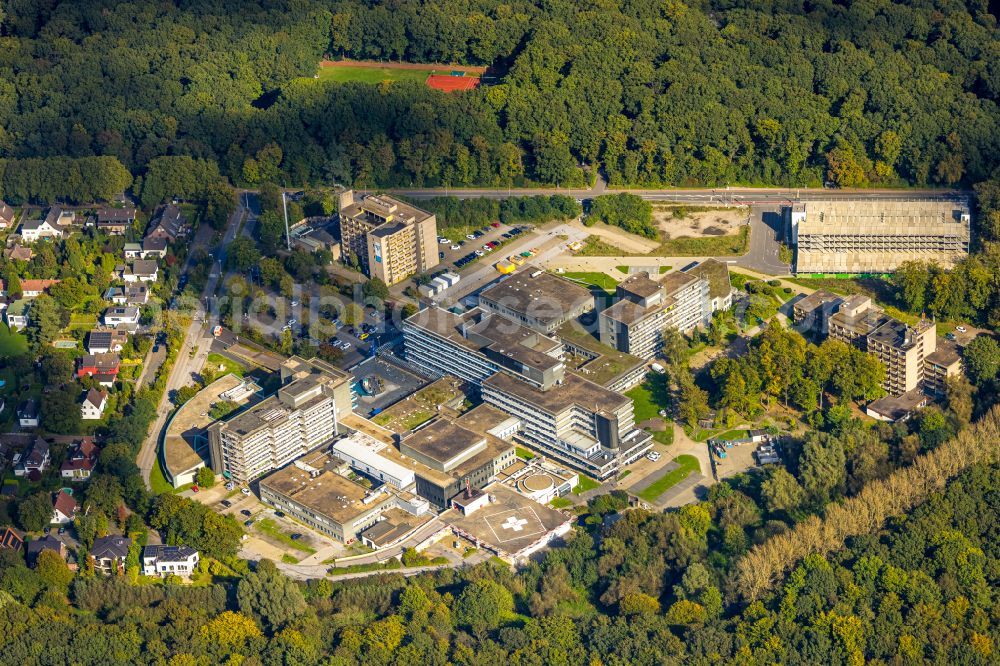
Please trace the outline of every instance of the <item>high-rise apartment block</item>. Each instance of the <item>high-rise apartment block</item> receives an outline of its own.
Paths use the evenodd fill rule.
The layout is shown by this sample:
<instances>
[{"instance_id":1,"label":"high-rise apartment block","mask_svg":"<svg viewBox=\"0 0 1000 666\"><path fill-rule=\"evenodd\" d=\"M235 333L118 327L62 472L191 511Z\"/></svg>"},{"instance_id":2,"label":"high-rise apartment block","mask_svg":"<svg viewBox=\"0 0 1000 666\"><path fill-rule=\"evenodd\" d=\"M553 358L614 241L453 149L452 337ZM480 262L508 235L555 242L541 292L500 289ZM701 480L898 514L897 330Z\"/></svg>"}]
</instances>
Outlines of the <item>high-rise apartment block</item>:
<instances>
[{"instance_id":1,"label":"high-rise apartment block","mask_svg":"<svg viewBox=\"0 0 1000 666\"><path fill-rule=\"evenodd\" d=\"M654 277L645 271L633 274L618 284L616 290L617 302L599 313L600 342L616 349L648 360L654 358L662 347L664 330L670 328L686 333L702 324L707 324L713 311L713 304L731 304L730 288L725 296L712 297L709 279L693 272L674 272L661 277ZM728 287L728 270L725 281Z\"/></svg>"},{"instance_id":2,"label":"high-rise apartment block","mask_svg":"<svg viewBox=\"0 0 1000 666\"><path fill-rule=\"evenodd\" d=\"M795 268L797 272L843 273L876 273L891 272L906 260L931 260L947 268L969 254L971 216L967 201L939 200L905 201L865 200L810 201L793 205L784 209L786 233L789 242L796 250Z\"/></svg>"},{"instance_id":3,"label":"high-rise apartment block","mask_svg":"<svg viewBox=\"0 0 1000 666\"><path fill-rule=\"evenodd\" d=\"M921 388L925 373L926 359L936 351L936 330L932 321L921 320L912 326L888 316L879 309L873 307L870 298L856 295L846 298L829 320L829 337L854 345L877 356L886 368L886 377L882 387L892 396L898 396Z\"/></svg>"},{"instance_id":4,"label":"high-rise apartment block","mask_svg":"<svg viewBox=\"0 0 1000 666\"><path fill-rule=\"evenodd\" d=\"M356 200L353 190L348 190L340 195L340 209L339 213L342 255L355 254L366 276L379 278L388 285L397 283L414 274L425 272L438 265L437 230L435 215L385 195L368 195Z\"/></svg>"},{"instance_id":5,"label":"high-rise apartment block","mask_svg":"<svg viewBox=\"0 0 1000 666\"><path fill-rule=\"evenodd\" d=\"M270 471L281 467L332 438L340 432L338 420L352 411L351 376L321 359L306 360L293 356L280 367L282 384L277 393L229 419L212 424L208 430L211 466L217 473L228 473L236 482L248 482Z\"/></svg>"}]
</instances>

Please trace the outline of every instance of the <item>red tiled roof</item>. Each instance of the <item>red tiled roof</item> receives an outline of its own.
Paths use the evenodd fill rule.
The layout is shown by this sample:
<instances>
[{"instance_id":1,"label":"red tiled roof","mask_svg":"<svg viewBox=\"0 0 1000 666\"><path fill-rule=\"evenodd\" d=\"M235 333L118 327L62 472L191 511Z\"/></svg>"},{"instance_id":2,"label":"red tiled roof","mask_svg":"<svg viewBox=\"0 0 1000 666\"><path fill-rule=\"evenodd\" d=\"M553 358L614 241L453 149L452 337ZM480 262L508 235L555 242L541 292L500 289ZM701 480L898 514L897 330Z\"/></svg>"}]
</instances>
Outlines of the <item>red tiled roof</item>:
<instances>
[{"instance_id":1,"label":"red tiled roof","mask_svg":"<svg viewBox=\"0 0 1000 666\"><path fill-rule=\"evenodd\" d=\"M64 515L68 517L73 517L78 507L76 500L66 492L60 491L57 495L54 504L54 509L58 510Z\"/></svg>"}]
</instances>

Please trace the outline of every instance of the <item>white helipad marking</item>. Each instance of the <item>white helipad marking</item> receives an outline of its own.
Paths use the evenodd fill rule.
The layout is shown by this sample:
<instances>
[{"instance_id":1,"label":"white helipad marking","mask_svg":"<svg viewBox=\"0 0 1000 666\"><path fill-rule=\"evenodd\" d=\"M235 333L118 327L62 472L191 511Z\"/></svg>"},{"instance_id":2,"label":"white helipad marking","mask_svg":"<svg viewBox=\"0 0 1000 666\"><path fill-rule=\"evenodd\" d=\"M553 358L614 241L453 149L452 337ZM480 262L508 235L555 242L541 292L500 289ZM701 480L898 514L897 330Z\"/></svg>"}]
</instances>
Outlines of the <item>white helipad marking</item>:
<instances>
[{"instance_id":1,"label":"white helipad marking","mask_svg":"<svg viewBox=\"0 0 1000 666\"><path fill-rule=\"evenodd\" d=\"M509 529L518 532L522 531L528 522L528 520L516 517L517 516L511 516L500 526L504 529Z\"/></svg>"}]
</instances>

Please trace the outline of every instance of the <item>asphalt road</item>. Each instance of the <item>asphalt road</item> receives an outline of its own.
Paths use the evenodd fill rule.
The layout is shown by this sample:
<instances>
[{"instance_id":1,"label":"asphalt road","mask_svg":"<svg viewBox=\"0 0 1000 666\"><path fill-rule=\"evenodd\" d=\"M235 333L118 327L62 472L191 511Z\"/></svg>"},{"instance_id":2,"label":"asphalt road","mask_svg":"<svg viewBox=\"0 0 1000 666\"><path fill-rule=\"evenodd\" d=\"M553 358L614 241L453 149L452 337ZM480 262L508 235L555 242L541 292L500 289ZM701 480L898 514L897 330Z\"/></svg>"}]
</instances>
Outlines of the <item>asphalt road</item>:
<instances>
[{"instance_id":1,"label":"asphalt road","mask_svg":"<svg viewBox=\"0 0 1000 666\"><path fill-rule=\"evenodd\" d=\"M751 206L751 230L748 254L735 258L735 263L744 267L770 275L788 275L791 266L779 260L781 219L779 208L775 206ZM720 262L734 261L734 258L719 258Z\"/></svg>"},{"instance_id":2,"label":"asphalt road","mask_svg":"<svg viewBox=\"0 0 1000 666\"><path fill-rule=\"evenodd\" d=\"M149 487L151 470L156 463L160 435L171 412L170 397L172 392L193 381L193 375L202 369L211 347L212 337L204 320L206 315L204 305L216 292L222 272L221 268L224 263L226 248L234 239L247 210L244 206L244 197L240 197L239 204L229 220L207 282L198 303L191 323L186 331L183 343L167 381L166 389L157 408L158 416L150 429L137 457L137 463L145 483ZM192 243L184 269L186 274L194 250L200 246L207 246L213 233L207 226L201 228ZM197 352L192 354L196 346Z\"/></svg>"},{"instance_id":3,"label":"asphalt road","mask_svg":"<svg viewBox=\"0 0 1000 666\"><path fill-rule=\"evenodd\" d=\"M458 198L479 198L502 199L514 196L567 195L582 200L602 194L631 193L648 200L675 201L723 205L741 205L786 203L793 200L806 201L816 200L861 199L892 201L914 201L932 199L943 199L950 200L970 196L972 192L956 190L915 190L836 189L816 188L710 188L688 189L637 189L603 188L599 185L591 189L545 188L473 188L465 189L443 188L415 188L390 190L389 193L418 199L442 196L454 196Z\"/></svg>"}]
</instances>

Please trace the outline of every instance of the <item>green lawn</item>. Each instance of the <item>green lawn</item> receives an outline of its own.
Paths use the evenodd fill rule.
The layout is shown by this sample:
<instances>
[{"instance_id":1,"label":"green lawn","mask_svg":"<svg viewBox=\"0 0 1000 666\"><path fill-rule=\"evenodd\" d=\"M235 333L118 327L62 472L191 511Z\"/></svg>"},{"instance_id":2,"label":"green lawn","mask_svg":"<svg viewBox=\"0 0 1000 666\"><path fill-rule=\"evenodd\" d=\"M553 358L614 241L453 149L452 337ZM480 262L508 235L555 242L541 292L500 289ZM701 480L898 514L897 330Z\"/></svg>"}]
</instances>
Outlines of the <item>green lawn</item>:
<instances>
[{"instance_id":1,"label":"green lawn","mask_svg":"<svg viewBox=\"0 0 1000 666\"><path fill-rule=\"evenodd\" d=\"M661 408L654 400L652 393L644 383L634 387L626 392L625 395L633 400L635 420L639 422L658 417L658 413Z\"/></svg>"},{"instance_id":2,"label":"green lawn","mask_svg":"<svg viewBox=\"0 0 1000 666\"><path fill-rule=\"evenodd\" d=\"M22 355L28 353L28 342L26 336L20 332L11 332L7 326L4 324L0 326L0 357L8 357Z\"/></svg>"},{"instance_id":3,"label":"green lawn","mask_svg":"<svg viewBox=\"0 0 1000 666\"><path fill-rule=\"evenodd\" d=\"M174 488L166 479L162 469L158 456L150 474L150 485L154 494L170 493L174 493Z\"/></svg>"},{"instance_id":4,"label":"green lawn","mask_svg":"<svg viewBox=\"0 0 1000 666\"><path fill-rule=\"evenodd\" d=\"M536 457L534 453L522 447L516 446L515 450L517 457L523 460L528 461Z\"/></svg>"},{"instance_id":5,"label":"green lawn","mask_svg":"<svg viewBox=\"0 0 1000 666\"><path fill-rule=\"evenodd\" d=\"M619 474L617 478L619 481L624 479L630 475L632 470L626 469Z\"/></svg>"},{"instance_id":6,"label":"green lawn","mask_svg":"<svg viewBox=\"0 0 1000 666\"><path fill-rule=\"evenodd\" d=\"M220 365L225 366L225 370L223 372L227 374L231 373L237 376L242 377L246 371L245 367L233 360L212 351L206 358L206 367L210 367L215 372Z\"/></svg>"},{"instance_id":7,"label":"green lawn","mask_svg":"<svg viewBox=\"0 0 1000 666\"><path fill-rule=\"evenodd\" d=\"M579 478L579 482L577 486L572 489L573 494L579 494L598 488L601 484L597 481L580 473Z\"/></svg>"},{"instance_id":8,"label":"green lawn","mask_svg":"<svg viewBox=\"0 0 1000 666\"><path fill-rule=\"evenodd\" d=\"M601 272L564 272L562 276L574 281L580 282L591 288L597 288L613 294L616 290L617 282L611 277L605 273Z\"/></svg>"},{"instance_id":9,"label":"green lawn","mask_svg":"<svg viewBox=\"0 0 1000 666\"><path fill-rule=\"evenodd\" d=\"M327 66L321 66L317 71L319 81L340 83L351 82L358 82L372 84L378 84L384 81L411 81L424 82L429 74L436 72L442 74L450 73L450 70L429 68L423 69L408 69L365 67L352 67L334 64Z\"/></svg>"},{"instance_id":10,"label":"green lawn","mask_svg":"<svg viewBox=\"0 0 1000 666\"><path fill-rule=\"evenodd\" d=\"M564 497L555 497L550 502L550 506L557 509L562 509L567 508L573 505L572 501Z\"/></svg>"},{"instance_id":11,"label":"green lawn","mask_svg":"<svg viewBox=\"0 0 1000 666\"><path fill-rule=\"evenodd\" d=\"M664 492L689 476L691 473L700 472L700 465L697 459L693 456L684 454L676 457L673 461L681 466L669 472L642 491L637 495L644 500L651 503L656 501Z\"/></svg>"},{"instance_id":12,"label":"green lawn","mask_svg":"<svg viewBox=\"0 0 1000 666\"><path fill-rule=\"evenodd\" d=\"M749 434L747 430L742 430L739 429L735 430L731 430L723 433L715 438L724 441L734 441L734 440L747 438Z\"/></svg>"},{"instance_id":13,"label":"green lawn","mask_svg":"<svg viewBox=\"0 0 1000 666\"><path fill-rule=\"evenodd\" d=\"M317 551L305 544L293 539L287 534L281 531L275 523L269 518L265 518L255 523L255 527L260 531L288 546L292 548L310 555Z\"/></svg>"},{"instance_id":14,"label":"green lawn","mask_svg":"<svg viewBox=\"0 0 1000 666\"><path fill-rule=\"evenodd\" d=\"M669 446L673 444L674 435L672 423L668 423L666 429L662 431L649 431L653 434L654 441L665 446Z\"/></svg>"}]
</instances>

